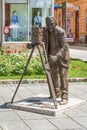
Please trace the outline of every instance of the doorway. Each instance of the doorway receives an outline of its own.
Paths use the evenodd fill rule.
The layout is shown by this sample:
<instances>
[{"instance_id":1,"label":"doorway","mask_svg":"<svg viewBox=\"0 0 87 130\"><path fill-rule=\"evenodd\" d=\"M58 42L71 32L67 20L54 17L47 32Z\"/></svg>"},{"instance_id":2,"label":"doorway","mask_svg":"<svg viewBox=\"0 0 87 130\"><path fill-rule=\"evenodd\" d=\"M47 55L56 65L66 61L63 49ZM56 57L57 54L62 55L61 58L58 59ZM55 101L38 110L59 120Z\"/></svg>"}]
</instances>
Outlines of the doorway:
<instances>
[{"instance_id":1,"label":"doorway","mask_svg":"<svg viewBox=\"0 0 87 130\"><path fill-rule=\"evenodd\" d=\"M77 42L79 38L79 11L76 11L75 20L75 38Z\"/></svg>"}]
</instances>

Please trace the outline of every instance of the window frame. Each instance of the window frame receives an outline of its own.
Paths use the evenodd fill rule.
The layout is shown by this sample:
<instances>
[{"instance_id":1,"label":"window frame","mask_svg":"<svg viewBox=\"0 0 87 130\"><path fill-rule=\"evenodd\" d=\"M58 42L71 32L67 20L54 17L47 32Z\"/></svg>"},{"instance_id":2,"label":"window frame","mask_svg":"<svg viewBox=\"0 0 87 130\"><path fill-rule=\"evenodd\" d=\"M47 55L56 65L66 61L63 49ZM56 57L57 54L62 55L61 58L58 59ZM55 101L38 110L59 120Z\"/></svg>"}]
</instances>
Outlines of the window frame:
<instances>
[{"instance_id":1,"label":"window frame","mask_svg":"<svg viewBox=\"0 0 87 130\"><path fill-rule=\"evenodd\" d=\"M26 43L30 42L29 33L30 32L29 25L30 27L29 23L30 15L29 17L30 11L30 3L29 5L30 1L31 0L26 0L27 2L27 6L28 6L27 10L28 14L27 13L28 22L28 26L27 24L28 28L28 40L26 41L6 41L5 39L5 35L2 29L2 35L3 33L2 38L3 43L12 43L10 44L15 43ZM5 23L5 4L8 3L7 0L3 0L3 18L2 25L4 29ZM51 11L51 15L54 16L54 0L50 0L51 2L51 8L50 6ZM16 3L15 0L13 3L12 1L13 0L9 0L9 5L11 1L12 4L15 3ZM19 4L21 3L17 1L17 2L17 4ZM23 3L23 2L22 1L22 3Z\"/></svg>"}]
</instances>

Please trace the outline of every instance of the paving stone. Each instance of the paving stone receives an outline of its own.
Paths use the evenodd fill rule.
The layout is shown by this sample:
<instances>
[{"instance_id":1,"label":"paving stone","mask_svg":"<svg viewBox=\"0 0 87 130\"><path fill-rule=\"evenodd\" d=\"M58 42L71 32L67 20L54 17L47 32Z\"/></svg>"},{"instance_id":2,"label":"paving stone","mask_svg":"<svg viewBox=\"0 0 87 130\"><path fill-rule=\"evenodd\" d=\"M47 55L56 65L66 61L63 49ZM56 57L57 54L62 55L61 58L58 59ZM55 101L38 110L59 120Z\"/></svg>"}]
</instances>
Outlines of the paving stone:
<instances>
[{"instance_id":1,"label":"paving stone","mask_svg":"<svg viewBox=\"0 0 87 130\"><path fill-rule=\"evenodd\" d=\"M13 121L20 120L20 119L17 115L13 110L9 111L0 112L0 121Z\"/></svg>"},{"instance_id":2,"label":"paving stone","mask_svg":"<svg viewBox=\"0 0 87 130\"><path fill-rule=\"evenodd\" d=\"M4 100L0 97L0 107L3 103L4 105Z\"/></svg>"},{"instance_id":3,"label":"paving stone","mask_svg":"<svg viewBox=\"0 0 87 130\"><path fill-rule=\"evenodd\" d=\"M33 113L25 111L19 111L21 110L17 111L19 110L14 110L21 119L26 120L39 120L37 119L41 120L39 119L44 119L44 116L41 114Z\"/></svg>"},{"instance_id":4,"label":"paving stone","mask_svg":"<svg viewBox=\"0 0 87 130\"><path fill-rule=\"evenodd\" d=\"M73 92L74 91L76 93L73 93L79 97L82 95L83 95L87 92L85 92L80 89L74 88L69 91ZM78 96L77 94L78 92Z\"/></svg>"},{"instance_id":5,"label":"paving stone","mask_svg":"<svg viewBox=\"0 0 87 130\"><path fill-rule=\"evenodd\" d=\"M75 121L82 125L83 127L87 129L87 116L85 117L77 117L73 118L74 120Z\"/></svg>"},{"instance_id":6,"label":"paving stone","mask_svg":"<svg viewBox=\"0 0 87 130\"><path fill-rule=\"evenodd\" d=\"M43 93L41 94L46 94L46 91L44 90L42 91L41 84L33 84L32 86L32 90L35 95L42 92Z\"/></svg>"},{"instance_id":7,"label":"paving stone","mask_svg":"<svg viewBox=\"0 0 87 130\"><path fill-rule=\"evenodd\" d=\"M1 126L0 125L0 130L3 130Z\"/></svg>"},{"instance_id":8,"label":"paving stone","mask_svg":"<svg viewBox=\"0 0 87 130\"><path fill-rule=\"evenodd\" d=\"M57 118L61 119L68 118L67 115L66 115L63 113L59 114L58 114L55 116L44 115L44 118L49 119L59 119Z\"/></svg>"},{"instance_id":9,"label":"paving stone","mask_svg":"<svg viewBox=\"0 0 87 130\"><path fill-rule=\"evenodd\" d=\"M17 93L17 95L19 95L22 99L25 98L30 97L34 95L32 92L33 91L30 91L24 87L20 87Z\"/></svg>"},{"instance_id":10,"label":"paving stone","mask_svg":"<svg viewBox=\"0 0 87 130\"><path fill-rule=\"evenodd\" d=\"M0 121L1 127L2 125L2 130L31 130L24 122L20 120L21 121L18 120L16 121Z\"/></svg>"},{"instance_id":11,"label":"paving stone","mask_svg":"<svg viewBox=\"0 0 87 130\"><path fill-rule=\"evenodd\" d=\"M56 128L54 125L47 120L45 119L41 120L27 120L29 121L26 120L27 125L33 130L55 130Z\"/></svg>"},{"instance_id":12,"label":"paving stone","mask_svg":"<svg viewBox=\"0 0 87 130\"><path fill-rule=\"evenodd\" d=\"M77 91L75 92L79 91L78 92L80 91L81 93L81 91L87 93L87 82L72 82L74 83L69 83L69 90L70 92ZM85 86L85 87L84 88L84 86ZM80 93L78 93L78 94L79 94ZM77 94L77 96L78 96L78 95Z\"/></svg>"},{"instance_id":13,"label":"paving stone","mask_svg":"<svg viewBox=\"0 0 87 130\"><path fill-rule=\"evenodd\" d=\"M87 113L87 103L86 103L83 105L79 106L79 108L78 109Z\"/></svg>"},{"instance_id":14,"label":"paving stone","mask_svg":"<svg viewBox=\"0 0 87 130\"><path fill-rule=\"evenodd\" d=\"M64 113L70 117L87 117L87 113L83 111L82 111L79 109L74 109L70 110ZM83 103L82 106L84 105Z\"/></svg>"},{"instance_id":15,"label":"paving stone","mask_svg":"<svg viewBox=\"0 0 87 130\"><path fill-rule=\"evenodd\" d=\"M10 87L0 87L0 96L4 98L3 99L7 101L8 99L8 102L10 98L11 100L12 95L12 91L8 88Z\"/></svg>"},{"instance_id":16,"label":"paving stone","mask_svg":"<svg viewBox=\"0 0 87 130\"><path fill-rule=\"evenodd\" d=\"M67 112L53 116L49 116L41 114L34 113L22 111L15 110L6 108L6 103L10 101L12 97L17 86L17 84L0 84L0 120L0 124L3 129L4 130L40 130L40 126L42 130L80 130L87 130L87 102L84 103L86 104L82 104L75 109L69 110ZM22 84L20 89L19 89L14 101L18 101L25 98L24 97L24 96L27 97L32 93L34 97L37 94L42 93L49 94L47 83L41 84L43 83L38 84L38 82L35 86L35 82L30 84ZM73 83L69 83L69 98L77 98L79 97L81 99L87 100L87 82L74 82ZM70 114L71 111L71 116ZM36 90L36 94L35 92Z\"/></svg>"},{"instance_id":17,"label":"paving stone","mask_svg":"<svg viewBox=\"0 0 87 130\"><path fill-rule=\"evenodd\" d=\"M71 93L69 93L69 97L73 98L77 98L77 96Z\"/></svg>"},{"instance_id":18,"label":"paving stone","mask_svg":"<svg viewBox=\"0 0 87 130\"><path fill-rule=\"evenodd\" d=\"M84 93L80 95L79 98L84 100L84 98L87 102L87 93L84 94Z\"/></svg>"},{"instance_id":19,"label":"paving stone","mask_svg":"<svg viewBox=\"0 0 87 130\"><path fill-rule=\"evenodd\" d=\"M69 50L71 59L72 58L77 59L81 59L83 61L87 61L87 51L82 50L78 51L80 50L70 49Z\"/></svg>"},{"instance_id":20,"label":"paving stone","mask_svg":"<svg viewBox=\"0 0 87 130\"><path fill-rule=\"evenodd\" d=\"M68 130L69 129L74 130L75 128L75 130L84 128L82 127L77 123L71 119L69 117L68 119L66 118L63 119L54 119L56 120L52 119L49 119L49 121L55 125L55 126L61 130L63 129L64 130Z\"/></svg>"}]
</instances>

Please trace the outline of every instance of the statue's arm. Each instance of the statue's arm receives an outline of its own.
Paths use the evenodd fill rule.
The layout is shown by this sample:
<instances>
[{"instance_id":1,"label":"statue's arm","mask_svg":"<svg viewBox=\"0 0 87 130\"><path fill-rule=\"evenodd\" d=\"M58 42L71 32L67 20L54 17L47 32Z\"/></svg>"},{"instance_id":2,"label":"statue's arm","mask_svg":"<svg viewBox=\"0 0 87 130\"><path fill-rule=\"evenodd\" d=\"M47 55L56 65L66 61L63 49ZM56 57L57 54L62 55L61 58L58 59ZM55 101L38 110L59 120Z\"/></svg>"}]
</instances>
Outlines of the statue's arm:
<instances>
[{"instance_id":1,"label":"statue's arm","mask_svg":"<svg viewBox=\"0 0 87 130\"><path fill-rule=\"evenodd\" d=\"M60 46L60 50L58 51L56 55L58 56L56 57L59 57L64 58L65 54L68 49L67 40L65 31L63 31L59 33L58 37L58 41Z\"/></svg>"}]
</instances>

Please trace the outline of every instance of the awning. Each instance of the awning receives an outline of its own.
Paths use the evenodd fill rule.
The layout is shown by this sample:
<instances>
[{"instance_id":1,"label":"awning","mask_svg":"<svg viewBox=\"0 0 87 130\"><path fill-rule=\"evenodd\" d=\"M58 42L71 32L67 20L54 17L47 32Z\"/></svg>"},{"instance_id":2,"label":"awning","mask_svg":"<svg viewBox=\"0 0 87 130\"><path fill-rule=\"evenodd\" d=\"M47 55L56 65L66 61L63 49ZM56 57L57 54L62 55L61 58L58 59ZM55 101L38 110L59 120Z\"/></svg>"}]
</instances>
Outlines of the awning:
<instances>
[{"instance_id":1,"label":"awning","mask_svg":"<svg viewBox=\"0 0 87 130\"><path fill-rule=\"evenodd\" d=\"M62 8L62 5L60 4L54 4L54 8L56 9L57 8Z\"/></svg>"},{"instance_id":2,"label":"awning","mask_svg":"<svg viewBox=\"0 0 87 130\"><path fill-rule=\"evenodd\" d=\"M54 7L55 9L62 8L62 4L54 4ZM67 6L66 4L67 8L71 8L75 6L74 5L70 3L67 2Z\"/></svg>"},{"instance_id":3,"label":"awning","mask_svg":"<svg viewBox=\"0 0 87 130\"><path fill-rule=\"evenodd\" d=\"M71 8L75 6L74 5L67 2L67 8Z\"/></svg>"}]
</instances>

